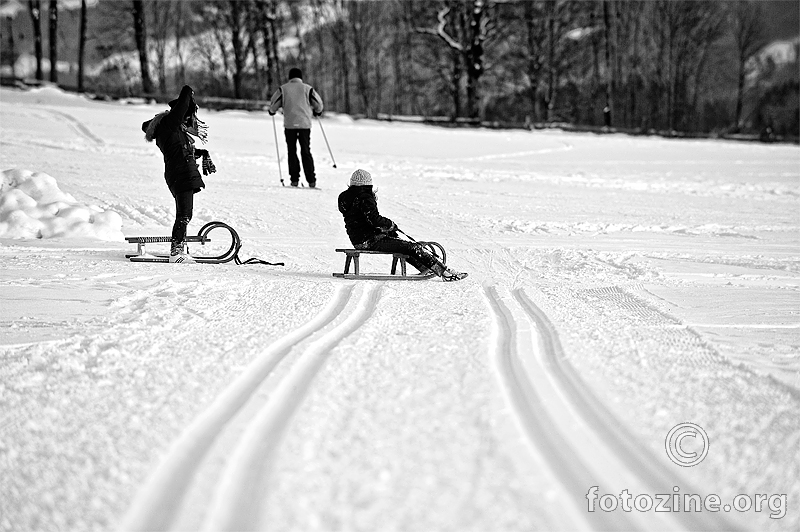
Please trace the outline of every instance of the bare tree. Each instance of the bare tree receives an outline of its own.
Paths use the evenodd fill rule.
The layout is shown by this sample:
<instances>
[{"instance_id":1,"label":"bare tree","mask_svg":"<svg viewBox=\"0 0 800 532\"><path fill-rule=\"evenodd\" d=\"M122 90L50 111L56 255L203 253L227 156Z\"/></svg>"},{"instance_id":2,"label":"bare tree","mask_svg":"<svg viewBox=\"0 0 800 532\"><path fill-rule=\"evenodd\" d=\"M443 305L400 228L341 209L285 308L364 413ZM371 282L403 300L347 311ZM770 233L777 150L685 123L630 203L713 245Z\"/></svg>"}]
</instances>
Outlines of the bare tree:
<instances>
[{"instance_id":1,"label":"bare tree","mask_svg":"<svg viewBox=\"0 0 800 532\"><path fill-rule=\"evenodd\" d=\"M545 3L545 9L547 21L547 45L548 49L547 60L547 90L545 98L546 108L546 121L552 121L554 118L556 93L557 89L558 70L556 48L558 39L557 35L558 15L558 11L559 5L558 0L547 0Z\"/></svg>"},{"instance_id":2,"label":"bare tree","mask_svg":"<svg viewBox=\"0 0 800 532\"><path fill-rule=\"evenodd\" d=\"M48 23L49 35L48 41L49 47L50 71L49 78L52 83L57 83L58 79L57 63L58 61L58 35L57 31L58 23L58 9L57 0L50 0L49 5Z\"/></svg>"},{"instance_id":3,"label":"bare tree","mask_svg":"<svg viewBox=\"0 0 800 532\"><path fill-rule=\"evenodd\" d=\"M539 121L538 89L541 82L542 69L545 62L544 52L546 47L546 39L545 22L541 10L541 4L534 2L523 2L525 30L527 50L526 70L529 86L529 99L533 121Z\"/></svg>"},{"instance_id":4,"label":"bare tree","mask_svg":"<svg viewBox=\"0 0 800 532\"><path fill-rule=\"evenodd\" d=\"M438 23L436 28L418 27L418 32L436 36L453 51L454 57L463 62L467 76L467 110L468 116L475 118L479 116L478 102L479 98L479 81L484 72L484 48L493 26L490 13L491 3L484 0L470 0L466 2L453 0L443 4L437 13ZM454 84L460 84L458 78L462 67L454 63ZM451 30L447 29L448 24L452 26Z\"/></svg>"},{"instance_id":5,"label":"bare tree","mask_svg":"<svg viewBox=\"0 0 800 532\"><path fill-rule=\"evenodd\" d=\"M331 25L331 34L333 38L334 46L334 53L339 64L340 68L338 72L340 76L340 84L344 106L343 111L347 114L352 113L350 89L350 59L348 51L348 40L347 23L348 13L347 9L341 0L333 0L333 8L334 20Z\"/></svg>"},{"instance_id":6,"label":"bare tree","mask_svg":"<svg viewBox=\"0 0 800 532\"><path fill-rule=\"evenodd\" d=\"M742 117L746 72L746 62L764 45L763 11L758 2L746 1L737 1L729 4L731 27L736 46L738 71L737 82L737 93L734 124L735 131L739 132L742 128Z\"/></svg>"},{"instance_id":7,"label":"bare tree","mask_svg":"<svg viewBox=\"0 0 800 532\"><path fill-rule=\"evenodd\" d=\"M12 77L16 79L16 61L18 57L16 50L14 36L14 29L13 25L14 19L13 15L5 17L8 27L7 33L8 37L8 59L11 69Z\"/></svg>"},{"instance_id":8,"label":"bare tree","mask_svg":"<svg viewBox=\"0 0 800 532\"><path fill-rule=\"evenodd\" d=\"M145 94L153 94L153 85L150 77L147 50L147 38L145 14L143 0L132 0L132 8L131 12L134 20L134 25L136 44L139 56L142 82L142 89Z\"/></svg>"},{"instance_id":9,"label":"bare tree","mask_svg":"<svg viewBox=\"0 0 800 532\"><path fill-rule=\"evenodd\" d=\"M298 46L298 59L297 57L299 67L305 73L308 61L305 40L302 31L302 14L301 10L302 4L294 2L289 2L289 10L294 28Z\"/></svg>"},{"instance_id":10,"label":"bare tree","mask_svg":"<svg viewBox=\"0 0 800 532\"><path fill-rule=\"evenodd\" d=\"M382 36L380 32L382 25L380 16L384 6L371 2L356 2L350 4L348 17L351 29L355 67L356 87L361 100L362 112L369 117L376 117L380 104L380 96L382 89L382 81L380 63L380 58L382 51Z\"/></svg>"},{"instance_id":11,"label":"bare tree","mask_svg":"<svg viewBox=\"0 0 800 532\"><path fill-rule=\"evenodd\" d=\"M79 35L79 43L77 85L79 93L84 91L84 78L85 56L85 50L87 26L87 7L86 0L81 0L80 22Z\"/></svg>"},{"instance_id":12,"label":"bare tree","mask_svg":"<svg viewBox=\"0 0 800 532\"><path fill-rule=\"evenodd\" d=\"M259 24L261 28L263 44L267 61L267 83L270 90L272 89L273 82L279 85L282 78L280 57L278 52L279 32L279 17L278 8L276 0L257 0L256 5L258 16Z\"/></svg>"},{"instance_id":13,"label":"bare tree","mask_svg":"<svg viewBox=\"0 0 800 532\"><path fill-rule=\"evenodd\" d=\"M612 117L613 97L615 90L612 61L611 63L611 31L612 31L608 0L603 0L602 6L603 8L604 32L605 50L605 56L606 76L605 105L603 110L604 124L607 128L612 126Z\"/></svg>"},{"instance_id":14,"label":"bare tree","mask_svg":"<svg viewBox=\"0 0 800 532\"><path fill-rule=\"evenodd\" d=\"M243 19L242 4L239 0L229 0L229 8L226 13L228 24L230 29L234 63L233 74L234 96L236 99L242 98L242 78L245 65L246 53L243 42L244 40L243 33L247 27Z\"/></svg>"},{"instance_id":15,"label":"bare tree","mask_svg":"<svg viewBox=\"0 0 800 532\"><path fill-rule=\"evenodd\" d=\"M41 5L40 0L29 0L29 12L32 20L34 35L34 41L36 65L36 80L43 80L42 59L42 43L41 20Z\"/></svg>"},{"instance_id":16,"label":"bare tree","mask_svg":"<svg viewBox=\"0 0 800 532\"><path fill-rule=\"evenodd\" d=\"M155 1L150 3L152 18L152 23L149 25L150 33L153 39L153 46L156 56L156 67L159 89L162 95L168 93L167 78L167 63L168 55L171 55L168 49L174 24L175 13L181 6L182 2L173 2Z\"/></svg>"}]
</instances>

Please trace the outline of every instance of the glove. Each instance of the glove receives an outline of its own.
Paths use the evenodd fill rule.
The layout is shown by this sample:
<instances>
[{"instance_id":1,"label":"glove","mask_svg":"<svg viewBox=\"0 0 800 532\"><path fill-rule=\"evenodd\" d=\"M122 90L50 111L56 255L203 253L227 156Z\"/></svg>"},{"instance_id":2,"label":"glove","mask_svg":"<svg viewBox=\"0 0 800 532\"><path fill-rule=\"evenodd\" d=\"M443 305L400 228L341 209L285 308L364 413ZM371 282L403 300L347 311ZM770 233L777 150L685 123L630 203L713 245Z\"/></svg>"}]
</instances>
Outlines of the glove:
<instances>
[{"instance_id":1,"label":"glove","mask_svg":"<svg viewBox=\"0 0 800 532\"><path fill-rule=\"evenodd\" d=\"M213 162L207 153L203 155L202 161L202 165L203 175L208 175L216 172L216 168Z\"/></svg>"},{"instance_id":2,"label":"glove","mask_svg":"<svg viewBox=\"0 0 800 532\"><path fill-rule=\"evenodd\" d=\"M271 116L275 116L276 112L269 111L269 115Z\"/></svg>"},{"instance_id":3,"label":"glove","mask_svg":"<svg viewBox=\"0 0 800 532\"><path fill-rule=\"evenodd\" d=\"M322 114L323 113L314 111L313 114L314 117L318 117L322 115Z\"/></svg>"}]
</instances>

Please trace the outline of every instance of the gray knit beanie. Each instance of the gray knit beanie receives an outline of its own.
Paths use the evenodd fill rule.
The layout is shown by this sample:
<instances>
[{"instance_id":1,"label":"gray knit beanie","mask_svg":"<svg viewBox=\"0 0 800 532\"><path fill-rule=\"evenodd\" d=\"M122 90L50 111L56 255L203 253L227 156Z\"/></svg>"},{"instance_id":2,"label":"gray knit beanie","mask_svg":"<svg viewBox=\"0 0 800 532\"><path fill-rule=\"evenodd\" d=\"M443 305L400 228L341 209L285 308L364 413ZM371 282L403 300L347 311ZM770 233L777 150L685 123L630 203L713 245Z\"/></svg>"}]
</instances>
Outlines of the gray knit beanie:
<instances>
[{"instance_id":1,"label":"gray knit beanie","mask_svg":"<svg viewBox=\"0 0 800 532\"><path fill-rule=\"evenodd\" d=\"M359 186L372 185L372 178L369 172L361 169L357 169L352 175L350 179L350 186Z\"/></svg>"}]
</instances>

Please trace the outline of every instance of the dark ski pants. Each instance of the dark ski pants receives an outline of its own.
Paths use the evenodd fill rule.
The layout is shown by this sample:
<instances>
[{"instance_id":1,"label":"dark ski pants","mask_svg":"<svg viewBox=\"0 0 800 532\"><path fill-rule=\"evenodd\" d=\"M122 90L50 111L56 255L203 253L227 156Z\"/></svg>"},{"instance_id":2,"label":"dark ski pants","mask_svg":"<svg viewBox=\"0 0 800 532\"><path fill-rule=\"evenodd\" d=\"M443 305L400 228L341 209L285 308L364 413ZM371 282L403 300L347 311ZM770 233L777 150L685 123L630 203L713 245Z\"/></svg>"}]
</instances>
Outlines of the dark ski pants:
<instances>
[{"instance_id":1,"label":"dark ski pants","mask_svg":"<svg viewBox=\"0 0 800 532\"><path fill-rule=\"evenodd\" d=\"M421 272L431 269L441 275L442 268L434 258L419 245L394 237L386 237L376 241L370 242L355 247L359 249L396 253L402 253L408 255L408 263Z\"/></svg>"},{"instance_id":2,"label":"dark ski pants","mask_svg":"<svg viewBox=\"0 0 800 532\"><path fill-rule=\"evenodd\" d=\"M315 183L316 180L314 162L310 149L310 129L284 129L287 146L289 173L291 182L298 183L301 169L297 154L297 146L298 140L300 145L300 154L302 161L302 166L306 181L310 184Z\"/></svg>"},{"instance_id":3,"label":"dark ski pants","mask_svg":"<svg viewBox=\"0 0 800 532\"><path fill-rule=\"evenodd\" d=\"M171 242L172 246L171 253L174 254L182 250L182 247L186 237L187 227L192 218L193 208L193 200L194 190L189 190L176 193L173 192L176 206L176 218L172 229Z\"/></svg>"}]
</instances>

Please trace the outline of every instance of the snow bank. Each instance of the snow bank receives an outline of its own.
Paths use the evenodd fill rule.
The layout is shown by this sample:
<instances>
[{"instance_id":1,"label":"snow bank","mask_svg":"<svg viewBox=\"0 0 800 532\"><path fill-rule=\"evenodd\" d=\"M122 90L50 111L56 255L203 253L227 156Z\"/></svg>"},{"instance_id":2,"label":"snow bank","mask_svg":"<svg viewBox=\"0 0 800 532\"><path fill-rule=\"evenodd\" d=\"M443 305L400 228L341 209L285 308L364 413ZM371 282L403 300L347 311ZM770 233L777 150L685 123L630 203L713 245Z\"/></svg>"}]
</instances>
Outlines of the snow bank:
<instances>
[{"instance_id":1,"label":"snow bank","mask_svg":"<svg viewBox=\"0 0 800 532\"><path fill-rule=\"evenodd\" d=\"M0 237L9 238L73 238L77 237L111 241L118 241L124 239L121 229L122 220L119 214L110 210L105 211L97 206L80 204L74 197L60 190L56 180L48 174L20 169L3 170L0 182Z\"/></svg>"}]
</instances>

